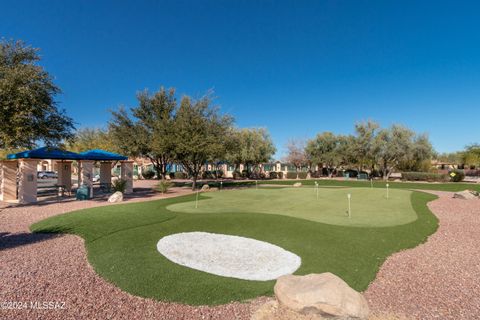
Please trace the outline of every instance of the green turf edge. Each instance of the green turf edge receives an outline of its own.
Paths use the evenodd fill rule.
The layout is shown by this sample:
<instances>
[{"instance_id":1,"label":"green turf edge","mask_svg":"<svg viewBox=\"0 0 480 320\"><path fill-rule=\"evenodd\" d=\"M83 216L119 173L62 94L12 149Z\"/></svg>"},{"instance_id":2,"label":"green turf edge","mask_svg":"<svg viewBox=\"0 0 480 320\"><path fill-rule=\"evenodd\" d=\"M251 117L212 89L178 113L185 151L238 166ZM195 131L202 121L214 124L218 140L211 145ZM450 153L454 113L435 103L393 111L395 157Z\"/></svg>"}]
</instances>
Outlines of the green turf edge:
<instances>
[{"instance_id":1,"label":"green turf edge","mask_svg":"<svg viewBox=\"0 0 480 320\"><path fill-rule=\"evenodd\" d=\"M341 277L357 290L363 291L374 278L380 267L388 256L397 251L414 247L426 241L429 235L433 234L438 229L438 221L426 206L427 202L434 200L436 196L421 192L415 192L411 194L412 204L420 219L404 226L382 228L382 242L391 244L388 249L382 252L372 252L376 257L361 257L365 260L375 259L375 264L371 264L366 261L355 261L350 268L359 268L358 272L353 272L347 268L334 263L335 273ZM259 295L273 295L273 281L267 282L266 286L253 290L248 287L249 281L234 280L230 281L236 288L244 291L237 295L220 296L214 294L205 298L197 296L190 297L182 296L167 297L150 293L141 292L123 284L119 285L118 279L112 278L104 266L98 266L97 259L92 248L97 242L92 240L111 237L118 237L121 232L111 232L112 228L117 231L126 230L118 222L121 218L115 220L112 226L108 227L109 230L95 230L99 232L104 232L104 236L93 235L85 226L77 225L76 229L69 223L59 228L58 222L53 217L30 226L33 232L62 232L78 234L86 240L87 257L96 272L108 281L128 292L143 297L166 301L186 303L194 305L200 305L204 304L215 305L226 303L232 300L244 301ZM115 219L119 216L118 211L126 211L129 216L136 216L133 213L139 204L135 203L118 206L98 207L92 209L77 211L94 216L98 213L94 209L105 210L105 208L114 208ZM173 223L178 219L173 219L165 209L161 218L166 220L158 222L150 221L152 225ZM337 234L344 235L352 231L347 227L334 227L331 237ZM218 277L189 269L190 271L184 273L200 273L203 278L215 282ZM163 208L168 203L191 199L191 195L168 201L161 199ZM295 274L303 274L310 273L312 268L303 265ZM135 223L132 227L148 228L149 224L143 221ZM331 271L328 263L314 272ZM230 230L229 234L236 234L249 236L248 232ZM248 214L247 216L265 220L265 215ZM285 243L272 242L281 245L288 250L290 240L286 239ZM142 219L151 219L151 213L141 213ZM364 245L377 245L372 239L368 239ZM299 220L299 219L283 217L279 220ZM256 238L265 238L262 240L269 241L268 236L260 237L252 235ZM370 228L364 228L363 233L368 233ZM247 285L238 287L240 282L246 283ZM68 213L61 216L68 216L74 213ZM318 225L333 227L317 223L313 223ZM252 290L256 293L254 295L248 290ZM127 207L129 210L120 210ZM349 262L347 257L345 264ZM362 277L358 279L360 272ZM158 219L158 212L155 220ZM211 231L216 231L214 227ZM220 294L225 295L225 291Z\"/></svg>"},{"instance_id":2,"label":"green turf edge","mask_svg":"<svg viewBox=\"0 0 480 320\"><path fill-rule=\"evenodd\" d=\"M385 188L388 182L390 188L425 190L444 191L456 192L466 190L466 189L475 190L480 192L480 184L470 183L459 183L455 182L447 183L426 183L404 182L397 182L391 181L387 182L380 180L373 180L373 188ZM372 185L370 181L347 180L336 180L314 179L309 179L307 180L263 180L258 182L259 184L292 185L295 183L300 182L305 186L313 186L316 180L320 186L333 186L356 187L371 187Z\"/></svg>"}]
</instances>

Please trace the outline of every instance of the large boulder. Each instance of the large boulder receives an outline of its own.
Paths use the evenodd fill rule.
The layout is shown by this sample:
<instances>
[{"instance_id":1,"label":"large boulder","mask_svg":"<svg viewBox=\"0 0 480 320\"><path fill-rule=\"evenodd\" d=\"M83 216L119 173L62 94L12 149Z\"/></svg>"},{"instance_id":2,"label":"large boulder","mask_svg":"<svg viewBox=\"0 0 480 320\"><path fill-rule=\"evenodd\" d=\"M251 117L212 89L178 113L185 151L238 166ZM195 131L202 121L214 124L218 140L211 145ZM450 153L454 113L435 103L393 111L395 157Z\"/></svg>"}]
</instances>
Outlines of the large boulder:
<instances>
[{"instance_id":1,"label":"large boulder","mask_svg":"<svg viewBox=\"0 0 480 320\"><path fill-rule=\"evenodd\" d=\"M121 202L123 201L123 193L119 191L118 191L114 193L108 198L108 202L112 203Z\"/></svg>"},{"instance_id":2,"label":"large boulder","mask_svg":"<svg viewBox=\"0 0 480 320\"><path fill-rule=\"evenodd\" d=\"M349 287L347 283L340 278L331 273L324 273L320 274L311 274L303 276L288 275L280 277L277 281L274 290L275 294L280 306L313 319L321 319L325 318L332 319L367 319L369 315L369 309L366 299L358 292Z\"/></svg>"},{"instance_id":3,"label":"large boulder","mask_svg":"<svg viewBox=\"0 0 480 320\"><path fill-rule=\"evenodd\" d=\"M210 190L210 186L208 184L204 184L201 188L201 191L204 192L208 191Z\"/></svg>"},{"instance_id":4,"label":"large boulder","mask_svg":"<svg viewBox=\"0 0 480 320\"><path fill-rule=\"evenodd\" d=\"M463 191L454 193L453 198L464 199L464 200L477 199L479 198L479 193L475 191L471 190L465 190Z\"/></svg>"},{"instance_id":5,"label":"large boulder","mask_svg":"<svg viewBox=\"0 0 480 320\"><path fill-rule=\"evenodd\" d=\"M302 183L301 182L297 182L293 184L293 187L301 187L302 185Z\"/></svg>"}]
</instances>

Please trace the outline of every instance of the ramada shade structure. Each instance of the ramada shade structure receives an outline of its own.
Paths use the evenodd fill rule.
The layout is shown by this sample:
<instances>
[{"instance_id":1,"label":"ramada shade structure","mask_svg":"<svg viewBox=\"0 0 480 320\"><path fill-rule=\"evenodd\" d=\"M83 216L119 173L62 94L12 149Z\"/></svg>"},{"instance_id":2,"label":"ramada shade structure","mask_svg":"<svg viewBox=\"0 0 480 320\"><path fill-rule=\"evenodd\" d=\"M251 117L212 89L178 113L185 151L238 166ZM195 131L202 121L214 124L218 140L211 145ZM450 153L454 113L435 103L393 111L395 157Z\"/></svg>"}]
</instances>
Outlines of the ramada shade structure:
<instances>
[{"instance_id":1,"label":"ramada shade structure","mask_svg":"<svg viewBox=\"0 0 480 320\"><path fill-rule=\"evenodd\" d=\"M120 178L126 181L126 188L125 193L129 193L133 192L133 161L129 161L128 157L98 149L79 153L64 150L57 147L43 147L40 148L7 155L7 161L0 161L0 201L17 201L21 203L35 203L37 200L37 163L41 160L48 159L57 161L58 171L58 186L66 190L71 190L72 183L71 179L72 169L72 161L77 161L78 165L78 185L86 185L90 190L90 196L93 196L93 172L94 162L100 162L100 184L111 185L111 174L112 162L120 161L121 165L121 174Z\"/></svg>"}]
</instances>

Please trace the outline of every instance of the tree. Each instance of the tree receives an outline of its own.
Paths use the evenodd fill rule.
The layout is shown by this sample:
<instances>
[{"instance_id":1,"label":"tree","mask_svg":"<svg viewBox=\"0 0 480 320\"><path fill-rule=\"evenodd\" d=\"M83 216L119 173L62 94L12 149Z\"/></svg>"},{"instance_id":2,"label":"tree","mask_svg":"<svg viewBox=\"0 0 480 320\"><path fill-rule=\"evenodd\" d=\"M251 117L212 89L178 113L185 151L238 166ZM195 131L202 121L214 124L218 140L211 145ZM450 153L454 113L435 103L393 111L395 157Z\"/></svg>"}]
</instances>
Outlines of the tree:
<instances>
[{"instance_id":1,"label":"tree","mask_svg":"<svg viewBox=\"0 0 480 320\"><path fill-rule=\"evenodd\" d=\"M429 140L428 135L424 134L419 134L414 136L411 143L412 143L411 154L406 155L407 159L400 163L398 169L402 171L418 171L423 172L431 170L431 160L435 153L432 145Z\"/></svg>"},{"instance_id":2,"label":"tree","mask_svg":"<svg viewBox=\"0 0 480 320\"><path fill-rule=\"evenodd\" d=\"M37 142L41 141L47 145L56 145L63 141L73 138L74 123L72 119L66 115L64 110L58 108L54 97L60 93L60 89L53 83L52 78L42 67L36 64L40 59L38 53L39 49L33 48L26 45L21 41L11 41L1 40L0 45L0 149L29 148L35 146Z\"/></svg>"},{"instance_id":3,"label":"tree","mask_svg":"<svg viewBox=\"0 0 480 320\"><path fill-rule=\"evenodd\" d=\"M400 125L393 125L389 128L380 130L376 138L376 152L378 155L379 166L383 174L384 179L387 180L393 171L398 167L400 163L410 160L413 150L412 140L414 136L414 132Z\"/></svg>"},{"instance_id":4,"label":"tree","mask_svg":"<svg viewBox=\"0 0 480 320\"><path fill-rule=\"evenodd\" d=\"M68 149L77 152L83 152L89 150L96 149L100 149L105 150L111 152L119 152L116 144L112 141L112 137L109 131L97 128L83 128L78 130L75 134L74 141L68 144Z\"/></svg>"},{"instance_id":5,"label":"tree","mask_svg":"<svg viewBox=\"0 0 480 320\"><path fill-rule=\"evenodd\" d=\"M367 166L371 168L375 165L375 156L376 156L374 148L375 144L375 139L377 131L379 127L378 123L371 121L361 122L355 125L355 135L352 142L351 147L349 150L350 154L350 159L352 160L353 164L357 165L359 171L363 170Z\"/></svg>"},{"instance_id":6,"label":"tree","mask_svg":"<svg viewBox=\"0 0 480 320\"><path fill-rule=\"evenodd\" d=\"M313 163L320 165L321 167L326 166L328 172L328 176L331 177L334 170L339 166L344 163L345 157L345 151L344 153L346 138L342 136L337 136L331 132L324 132L319 134L314 139L307 141L306 153Z\"/></svg>"},{"instance_id":7,"label":"tree","mask_svg":"<svg viewBox=\"0 0 480 320\"><path fill-rule=\"evenodd\" d=\"M308 164L308 159L307 155L305 151L306 145L306 141L299 139L291 139L286 143L287 155L285 158L285 161L294 165L297 172L298 172L300 168Z\"/></svg>"},{"instance_id":8,"label":"tree","mask_svg":"<svg viewBox=\"0 0 480 320\"><path fill-rule=\"evenodd\" d=\"M121 107L118 111L112 111L112 119L109 124L109 129L114 142L124 154L134 157L144 157L149 159L152 163L159 177L165 178L167 171L168 165L172 163L174 155L174 132L173 128L176 105L175 91L171 87L168 91L162 87L162 88L151 96L146 90L137 94L138 106L131 108L132 118L128 113L125 108Z\"/></svg>"},{"instance_id":9,"label":"tree","mask_svg":"<svg viewBox=\"0 0 480 320\"><path fill-rule=\"evenodd\" d=\"M220 115L218 108L211 107L211 100L209 94L201 99L194 101L190 98L186 96L182 98L180 105L175 115L173 128L174 128L173 142L175 159L181 163L183 167L192 178L192 190L195 190L198 177L203 165L215 159L223 158L226 153L226 144L223 142L231 127L233 121L232 117L225 115Z\"/></svg>"},{"instance_id":10,"label":"tree","mask_svg":"<svg viewBox=\"0 0 480 320\"><path fill-rule=\"evenodd\" d=\"M480 166L480 145L478 144L472 144L468 146L467 146L463 152L461 152L461 156L463 164L464 164L471 167L476 167Z\"/></svg>"},{"instance_id":11,"label":"tree","mask_svg":"<svg viewBox=\"0 0 480 320\"><path fill-rule=\"evenodd\" d=\"M265 128L244 128L233 130L230 136L229 148L226 157L227 161L235 165L235 170L237 171L240 164L244 164L249 175L250 175L252 168L255 172L259 164L270 161L273 155L277 151L268 132Z\"/></svg>"}]
</instances>

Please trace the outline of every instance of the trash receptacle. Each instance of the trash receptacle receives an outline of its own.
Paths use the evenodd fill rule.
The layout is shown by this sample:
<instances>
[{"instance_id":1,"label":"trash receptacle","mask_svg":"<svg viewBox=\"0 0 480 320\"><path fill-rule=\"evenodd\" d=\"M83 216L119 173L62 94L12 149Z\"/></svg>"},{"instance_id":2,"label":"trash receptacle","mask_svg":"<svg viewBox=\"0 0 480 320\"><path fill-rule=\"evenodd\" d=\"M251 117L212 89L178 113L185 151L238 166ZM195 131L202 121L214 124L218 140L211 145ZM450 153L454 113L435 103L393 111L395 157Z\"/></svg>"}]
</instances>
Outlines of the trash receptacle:
<instances>
[{"instance_id":1,"label":"trash receptacle","mask_svg":"<svg viewBox=\"0 0 480 320\"><path fill-rule=\"evenodd\" d=\"M90 199L90 192L89 187L85 185L82 185L77 189L76 194L76 199L79 200L86 200Z\"/></svg>"}]
</instances>

